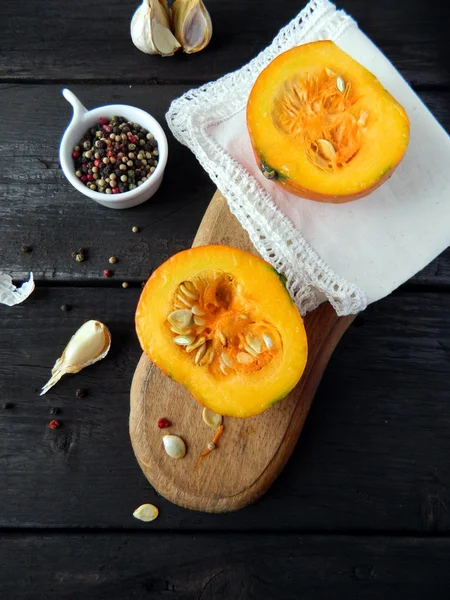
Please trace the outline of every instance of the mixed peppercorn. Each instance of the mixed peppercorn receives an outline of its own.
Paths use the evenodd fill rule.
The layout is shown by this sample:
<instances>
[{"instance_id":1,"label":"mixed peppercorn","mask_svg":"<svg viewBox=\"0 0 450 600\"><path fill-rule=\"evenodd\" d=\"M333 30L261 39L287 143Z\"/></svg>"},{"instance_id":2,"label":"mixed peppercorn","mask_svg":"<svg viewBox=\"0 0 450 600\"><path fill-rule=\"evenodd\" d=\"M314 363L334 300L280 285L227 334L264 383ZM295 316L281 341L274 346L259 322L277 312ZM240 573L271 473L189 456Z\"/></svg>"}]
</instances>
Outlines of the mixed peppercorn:
<instances>
[{"instance_id":1,"label":"mixed peppercorn","mask_svg":"<svg viewBox=\"0 0 450 600\"><path fill-rule=\"evenodd\" d=\"M76 176L91 190L108 194L116 194L130 191L143 184L153 173L157 167L159 154L158 145L153 135L146 129L119 116L114 116L110 118L100 117L98 125L89 129L80 141L73 149L72 156L74 163Z\"/></svg>"}]
</instances>

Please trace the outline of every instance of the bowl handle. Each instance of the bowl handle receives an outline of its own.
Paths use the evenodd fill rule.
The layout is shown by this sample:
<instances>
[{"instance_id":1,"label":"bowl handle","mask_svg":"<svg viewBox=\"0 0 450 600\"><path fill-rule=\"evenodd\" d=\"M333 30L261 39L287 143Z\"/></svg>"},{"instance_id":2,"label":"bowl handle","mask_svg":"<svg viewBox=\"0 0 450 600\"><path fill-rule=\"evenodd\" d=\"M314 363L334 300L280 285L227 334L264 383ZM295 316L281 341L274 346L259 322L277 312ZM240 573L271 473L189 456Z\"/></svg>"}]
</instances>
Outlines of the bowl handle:
<instances>
[{"instance_id":1,"label":"bowl handle","mask_svg":"<svg viewBox=\"0 0 450 600\"><path fill-rule=\"evenodd\" d=\"M74 93L65 87L62 91L64 98L72 105L73 109L73 113L72 122L79 121L82 117L87 111L87 110Z\"/></svg>"}]
</instances>

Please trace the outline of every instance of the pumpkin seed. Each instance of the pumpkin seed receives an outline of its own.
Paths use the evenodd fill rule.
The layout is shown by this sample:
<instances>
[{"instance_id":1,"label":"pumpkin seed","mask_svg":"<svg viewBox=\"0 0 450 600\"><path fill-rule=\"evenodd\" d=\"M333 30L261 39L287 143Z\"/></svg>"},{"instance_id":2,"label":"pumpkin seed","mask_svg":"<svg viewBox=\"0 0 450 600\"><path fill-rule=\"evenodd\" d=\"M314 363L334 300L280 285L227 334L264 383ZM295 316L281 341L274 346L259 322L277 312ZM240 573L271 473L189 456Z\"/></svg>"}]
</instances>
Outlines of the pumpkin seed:
<instances>
[{"instance_id":1,"label":"pumpkin seed","mask_svg":"<svg viewBox=\"0 0 450 600\"><path fill-rule=\"evenodd\" d=\"M183 328L188 327L191 322L192 317L192 313L190 310L183 309L179 310L176 310L169 314L168 319L169 323L174 326Z\"/></svg>"},{"instance_id":2,"label":"pumpkin seed","mask_svg":"<svg viewBox=\"0 0 450 600\"><path fill-rule=\"evenodd\" d=\"M224 352L222 352L222 353L220 356L221 361L227 366L231 368L233 365L233 363L229 356Z\"/></svg>"},{"instance_id":3,"label":"pumpkin seed","mask_svg":"<svg viewBox=\"0 0 450 600\"><path fill-rule=\"evenodd\" d=\"M328 171L329 171L330 168L330 164L324 159L320 156L316 154L314 158L316 165L317 166L322 169Z\"/></svg>"},{"instance_id":4,"label":"pumpkin seed","mask_svg":"<svg viewBox=\"0 0 450 600\"><path fill-rule=\"evenodd\" d=\"M227 341L224 335L221 331L217 331L217 337L218 337L220 342L222 345L226 345Z\"/></svg>"},{"instance_id":5,"label":"pumpkin seed","mask_svg":"<svg viewBox=\"0 0 450 600\"><path fill-rule=\"evenodd\" d=\"M154 520L158 517L159 513L158 509L155 505L151 504L143 504L136 509L133 513L133 515L135 518L145 522L150 522Z\"/></svg>"},{"instance_id":6,"label":"pumpkin seed","mask_svg":"<svg viewBox=\"0 0 450 600\"><path fill-rule=\"evenodd\" d=\"M203 316L207 313L203 311L198 304L194 304L191 309L193 314L199 316Z\"/></svg>"},{"instance_id":7,"label":"pumpkin seed","mask_svg":"<svg viewBox=\"0 0 450 600\"><path fill-rule=\"evenodd\" d=\"M336 79L336 87L340 93L344 93L345 89L345 83L342 77L338 76Z\"/></svg>"},{"instance_id":8,"label":"pumpkin seed","mask_svg":"<svg viewBox=\"0 0 450 600\"><path fill-rule=\"evenodd\" d=\"M201 364L210 365L214 359L215 353L213 348L209 348L206 353L204 358L201 363Z\"/></svg>"},{"instance_id":9,"label":"pumpkin seed","mask_svg":"<svg viewBox=\"0 0 450 600\"><path fill-rule=\"evenodd\" d=\"M184 457L186 453L186 446L183 440L179 436L173 435L164 435L162 439L165 451L172 458L176 459L180 459Z\"/></svg>"},{"instance_id":10,"label":"pumpkin seed","mask_svg":"<svg viewBox=\"0 0 450 600\"><path fill-rule=\"evenodd\" d=\"M263 348L261 340L255 336L251 335L247 335L245 338L246 342L251 349L258 354L262 352Z\"/></svg>"},{"instance_id":11,"label":"pumpkin seed","mask_svg":"<svg viewBox=\"0 0 450 600\"><path fill-rule=\"evenodd\" d=\"M196 297L198 297L198 292L195 286L192 281L187 280L182 283L187 290L192 294L196 294Z\"/></svg>"},{"instance_id":12,"label":"pumpkin seed","mask_svg":"<svg viewBox=\"0 0 450 600\"><path fill-rule=\"evenodd\" d=\"M220 363L219 366L221 372L226 376L228 375L228 369L224 364Z\"/></svg>"},{"instance_id":13,"label":"pumpkin seed","mask_svg":"<svg viewBox=\"0 0 450 600\"><path fill-rule=\"evenodd\" d=\"M197 300L198 298L198 293L196 292L190 291L187 287L185 283L181 283L183 284L180 284L180 290L185 296L186 297L193 300Z\"/></svg>"},{"instance_id":14,"label":"pumpkin seed","mask_svg":"<svg viewBox=\"0 0 450 600\"><path fill-rule=\"evenodd\" d=\"M319 155L326 160L331 161L335 158L336 154L335 148L332 143L325 139L318 139L316 143L317 145Z\"/></svg>"},{"instance_id":15,"label":"pumpkin seed","mask_svg":"<svg viewBox=\"0 0 450 600\"><path fill-rule=\"evenodd\" d=\"M180 293L177 295L177 299L185 306L189 308L191 308L194 300L186 298Z\"/></svg>"},{"instance_id":16,"label":"pumpkin seed","mask_svg":"<svg viewBox=\"0 0 450 600\"><path fill-rule=\"evenodd\" d=\"M257 353L247 344L244 345L244 350L251 355L256 358L258 357L258 353Z\"/></svg>"},{"instance_id":17,"label":"pumpkin seed","mask_svg":"<svg viewBox=\"0 0 450 600\"><path fill-rule=\"evenodd\" d=\"M179 335L188 335L192 333L192 330L189 328L182 328L171 326L170 325L170 330L175 333Z\"/></svg>"},{"instance_id":18,"label":"pumpkin seed","mask_svg":"<svg viewBox=\"0 0 450 600\"><path fill-rule=\"evenodd\" d=\"M219 414L205 407L202 412L202 416L204 423L213 429L217 429L222 423L223 419L222 415Z\"/></svg>"},{"instance_id":19,"label":"pumpkin seed","mask_svg":"<svg viewBox=\"0 0 450 600\"><path fill-rule=\"evenodd\" d=\"M199 326L203 326L206 325L207 320L202 317L195 315L194 316L194 323Z\"/></svg>"},{"instance_id":20,"label":"pumpkin seed","mask_svg":"<svg viewBox=\"0 0 450 600\"><path fill-rule=\"evenodd\" d=\"M207 347L206 344L202 344L198 350L196 354L194 362L196 363L194 364L199 364L199 361L205 356Z\"/></svg>"},{"instance_id":21,"label":"pumpkin seed","mask_svg":"<svg viewBox=\"0 0 450 600\"><path fill-rule=\"evenodd\" d=\"M183 336L178 336L173 338L174 343L181 346L185 346L187 347L193 344L195 337L191 335L181 335Z\"/></svg>"},{"instance_id":22,"label":"pumpkin seed","mask_svg":"<svg viewBox=\"0 0 450 600\"><path fill-rule=\"evenodd\" d=\"M191 343L185 348L187 353L189 353L203 345L206 341L206 337L200 336L194 343L194 337Z\"/></svg>"},{"instance_id":23,"label":"pumpkin seed","mask_svg":"<svg viewBox=\"0 0 450 600\"><path fill-rule=\"evenodd\" d=\"M238 363L243 364L249 364L253 363L253 359L248 353L244 352L240 352L236 355L236 359Z\"/></svg>"},{"instance_id":24,"label":"pumpkin seed","mask_svg":"<svg viewBox=\"0 0 450 600\"><path fill-rule=\"evenodd\" d=\"M273 341L270 335L269 335L265 333L263 335L264 342L266 346L269 350L273 348Z\"/></svg>"}]
</instances>

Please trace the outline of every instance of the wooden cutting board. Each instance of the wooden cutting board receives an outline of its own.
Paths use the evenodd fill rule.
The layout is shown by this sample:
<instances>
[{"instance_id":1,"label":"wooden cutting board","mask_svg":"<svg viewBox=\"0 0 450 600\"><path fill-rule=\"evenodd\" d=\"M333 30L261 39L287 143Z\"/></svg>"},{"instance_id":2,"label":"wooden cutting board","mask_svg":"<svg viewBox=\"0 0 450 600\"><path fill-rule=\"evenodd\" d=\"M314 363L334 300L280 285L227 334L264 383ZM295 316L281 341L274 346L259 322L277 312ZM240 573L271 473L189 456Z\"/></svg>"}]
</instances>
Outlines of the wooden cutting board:
<instances>
[{"instance_id":1,"label":"wooden cutting board","mask_svg":"<svg viewBox=\"0 0 450 600\"><path fill-rule=\"evenodd\" d=\"M168 500L186 508L209 512L228 512L244 507L264 494L282 470L294 448L302 429L316 390L332 352L355 316L338 317L330 304L325 303L306 316L305 325L308 337L309 355L307 366L301 381L286 398L260 415L246 419L224 418L224 431L214 451L204 458L199 456L214 436L214 431L202 421L202 408L183 387L167 377L143 355L136 369L131 388L130 435L136 457L145 475L153 487ZM231 213L223 196L217 191L206 212L194 241L194 246L216 243L234 246L257 254L246 233ZM179 460L172 459L164 451L161 441L163 434L172 433L183 437L188 449L186 456ZM157 427L157 420L163 416L173 424L169 429L161 430Z\"/></svg>"}]
</instances>

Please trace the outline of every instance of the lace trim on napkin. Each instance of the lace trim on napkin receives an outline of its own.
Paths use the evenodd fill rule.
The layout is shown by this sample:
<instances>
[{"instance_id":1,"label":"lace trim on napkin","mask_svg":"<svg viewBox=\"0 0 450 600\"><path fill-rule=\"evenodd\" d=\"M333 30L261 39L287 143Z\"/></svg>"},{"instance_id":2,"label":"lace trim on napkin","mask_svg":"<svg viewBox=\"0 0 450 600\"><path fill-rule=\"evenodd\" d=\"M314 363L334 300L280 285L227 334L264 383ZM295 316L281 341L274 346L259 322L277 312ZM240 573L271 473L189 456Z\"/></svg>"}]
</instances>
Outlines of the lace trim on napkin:
<instances>
[{"instance_id":1,"label":"lace trim on napkin","mask_svg":"<svg viewBox=\"0 0 450 600\"><path fill-rule=\"evenodd\" d=\"M339 11L327 0L312 0L275 38L272 44L242 68L195 90L190 91L173 101L166 116L169 127L177 140L189 147L227 200L231 211L247 231L252 242L259 253L287 278L287 286L302 315L316 308L326 297L334 307L338 315L354 314L365 309L367 302L364 292L357 286L341 278L323 261L286 216L276 207L270 196L249 173L209 136L208 129L230 118L245 108L249 93L259 73L279 54L298 44L321 39L337 39L354 21L343 11Z\"/></svg>"}]
</instances>

